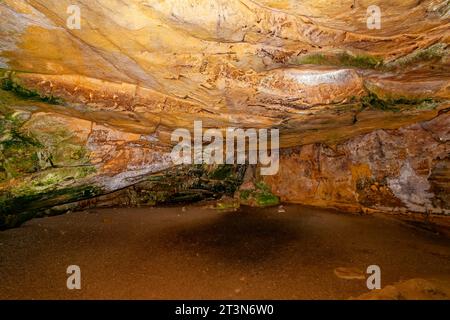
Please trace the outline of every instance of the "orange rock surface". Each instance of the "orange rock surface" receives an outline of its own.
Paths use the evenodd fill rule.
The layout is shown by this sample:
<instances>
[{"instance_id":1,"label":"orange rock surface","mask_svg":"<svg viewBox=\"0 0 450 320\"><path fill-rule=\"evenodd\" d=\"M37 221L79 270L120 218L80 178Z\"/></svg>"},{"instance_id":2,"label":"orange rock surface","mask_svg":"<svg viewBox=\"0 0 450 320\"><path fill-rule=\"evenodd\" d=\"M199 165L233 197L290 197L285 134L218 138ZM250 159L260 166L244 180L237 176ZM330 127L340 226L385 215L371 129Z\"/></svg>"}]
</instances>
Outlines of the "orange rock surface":
<instances>
[{"instance_id":1,"label":"orange rock surface","mask_svg":"<svg viewBox=\"0 0 450 320\"><path fill-rule=\"evenodd\" d=\"M192 129L195 120L202 120L204 128L278 128L283 150L279 175L263 178L274 193L286 201L358 211L362 208L443 214L449 214L449 170L448 113L450 106L449 3L443 0L307 1L281 0L132 0L122 1L100 0L5 0L0 3L0 74L2 86L0 93L1 120L0 133L0 200L3 204L0 225L8 225L17 212L33 217L36 203L43 203L42 208L93 198L141 183L151 175L175 167L170 159L171 133L178 128ZM373 5L380 7L380 28L368 28L368 8ZM74 14L67 10L72 4L80 8L80 28L71 28L67 21ZM32 207L17 205L17 201L34 203Z\"/></svg>"}]
</instances>

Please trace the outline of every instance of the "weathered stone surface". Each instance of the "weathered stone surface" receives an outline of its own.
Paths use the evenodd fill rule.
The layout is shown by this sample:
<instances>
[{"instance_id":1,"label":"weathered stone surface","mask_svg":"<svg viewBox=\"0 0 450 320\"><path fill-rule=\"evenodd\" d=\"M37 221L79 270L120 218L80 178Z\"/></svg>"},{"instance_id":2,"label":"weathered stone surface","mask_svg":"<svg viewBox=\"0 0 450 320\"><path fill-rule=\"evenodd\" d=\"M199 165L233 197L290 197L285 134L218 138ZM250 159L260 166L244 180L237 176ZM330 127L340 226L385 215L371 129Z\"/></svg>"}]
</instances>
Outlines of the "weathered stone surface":
<instances>
[{"instance_id":1,"label":"weathered stone surface","mask_svg":"<svg viewBox=\"0 0 450 320\"><path fill-rule=\"evenodd\" d=\"M400 0L357 1L223 0L133 0L121 1L99 0L5 0L0 3L0 108L0 188L1 214L16 223L34 215L37 210L84 201L118 205L118 200L135 205L149 202L162 185L146 180L161 171L172 174L170 133L177 128L192 128L195 120L203 120L203 128L280 128L281 147L286 148L279 175L265 179L276 194L286 201L356 210L362 207L380 210L402 209L414 212L448 213L449 124L447 112L450 105L449 14L448 1L427 1ZM246 191L250 197L240 200L251 205L277 202L261 181L253 181L253 188ZM366 23L367 6L377 4L383 11L381 30L368 30ZM67 28L68 5L78 5L81 10L81 30ZM194 193L198 175L181 189ZM179 171L180 177L188 176L195 168ZM137 196L142 190L150 191L152 198ZM165 198L177 197L175 188L165 194ZM210 179L214 190L218 179ZM86 200L101 195L103 200Z\"/></svg>"},{"instance_id":2,"label":"weathered stone surface","mask_svg":"<svg viewBox=\"0 0 450 320\"><path fill-rule=\"evenodd\" d=\"M92 122L59 114L38 112L31 114L26 111L20 111L4 108L1 112L0 167L0 227L12 226L35 214L40 210L64 203L89 198L126 187L142 180L144 175L171 167L170 156L165 149L153 145L142 136L123 132L92 123Z\"/></svg>"},{"instance_id":3,"label":"weathered stone surface","mask_svg":"<svg viewBox=\"0 0 450 320\"><path fill-rule=\"evenodd\" d=\"M235 125L246 127L282 126L289 121L304 125L322 119L320 106L329 105L325 113L353 119L355 109L344 110L336 105L355 100L367 93L367 87L381 96L419 98L448 98L448 26L447 11L439 3L428 1L418 4L411 1L379 2L379 6L389 6L389 15L383 16L383 29L368 31L365 16L369 3L354 3L350 0L331 5L313 1L299 4L294 1L163 1L127 1L126 5L122 2L100 1L68 1L45 0L20 2L9 0L0 6L3 19L0 28L5 36L0 54L7 69L28 71L18 76L26 87L31 87L42 93L64 98L69 102L87 104L95 110L130 111L143 121L132 129L163 132L178 126L192 126L193 119L202 119L211 126ZM67 6L74 3L80 6L82 14L82 30L69 30L66 25ZM405 17L417 19L410 25L403 23L401 31L396 24ZM300 139L289 138L289 145L303 144ZM378 66L389 62L389 75ZM286 131L297 133L291 126L287 125ZM375 70L361 72L368 67ZM430 60L435 69L429 69Z\"/></svg>"},{"instance_id":4,"label":"weathered stone surface","mask_svg":"<svg viewBox=\"0 0 450 320\"><path fill-rule=\"evenodd\" d=\"M375 290L369 293L364 294L356 298L356 300L448 300L450 297L450 284L449 280L444 278L445 279L412 279L405 281L403 281L387 286L380 290Z\"/></svg>"},{"instance_id":5,"label":"weathered stone surface","mask_svg":"<svg viewBox=\"0 0 450 320\"><path fill-rule=\"evenodd\" d=\"M277 175L265 177L264 181L271 186L273 192L284 201L314 205L335 207L358 211L368 208L384 211L405 211L426 213L449 214L448 197L450 190L448 171L448 157L450 153L450 145L446 136L450 123L450 114L447 112L430 121L405 127L397 130L377 130L365 135L362 135L332 147L321 144L308 145L285 151L280 160L280 170Z\"/></svg>"}]
</instances>

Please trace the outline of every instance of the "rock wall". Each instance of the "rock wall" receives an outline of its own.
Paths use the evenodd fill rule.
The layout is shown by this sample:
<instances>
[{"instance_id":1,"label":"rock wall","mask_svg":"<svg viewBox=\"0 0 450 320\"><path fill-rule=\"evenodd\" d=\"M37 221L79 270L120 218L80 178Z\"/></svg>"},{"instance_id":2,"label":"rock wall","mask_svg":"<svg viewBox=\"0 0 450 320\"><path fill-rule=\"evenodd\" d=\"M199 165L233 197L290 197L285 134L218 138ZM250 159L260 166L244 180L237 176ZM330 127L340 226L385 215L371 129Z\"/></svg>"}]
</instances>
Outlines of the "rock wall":
<instances>
[{"instance_id":1,"label":"rock wall","mask_svg":"<svg viewBox=\"0 0 450 320\"><path fill-rule=\"evenodd\" d=\"M323 144L315 144L284 151L280 161L280 170L277 175L265 177L264 180L283 201L331 207L360 212L367 208L391 212L412 212L446 214L450 214L450 177L449 173L450 147L450 113L447 111L430 121L412 125L396 130L378 130L351 139L343 143L330 147Z\"/></svg>"},{"instance_id":2,"label":"rock wall","mask_svg":"<svg viewBox=\"0 0 450 320\"><path fill-rule=\"evenodd\" d=\"M29 218L51 212L53 207L64 208L105 204L150 204L182 198L195 199L232 193L243 175L241 167L221 168L205 166L177 169L169 157L172 148L171 133L178 128L192 129L195 120L201 120L205 128L278 128L283 151L279 175L254 182L246 192L245 204L277 204L278 200L269 189L286 201L358 211L362 208L448 214L448 182L449 162L448 139L448 110L450 106L450 21L448 0L344 0L340 1L310 0L144 0L2 0L0 4L0 227L15 226ZM367 7L378 5L382 11L381 29L367 29ZM69 27L69 5L80 8L80 29ZM216 170L229 172L219 180L214 174ZM154 181L161 174L169 184Z\"/></svg>"},{"instance_id":3,"label":"rock wall","mask_svg":"<svg viewBox=\"0 0 450 320\"><path fill-rule=\"evenodd\" d=\"M218 198L224 194L233 194L242 181L245 167L235 166L200 165L189 167L174 167L170 155L171 147L159 145L151 135L139 134L125 132L90 121L54 112L45 112L37 108L11 108L0 104L0 229L17 226L32 217L95 206L125 206L152 205L214 199ZM9 101L7 93L2 102Z\"/></svg>"}]
</instances>

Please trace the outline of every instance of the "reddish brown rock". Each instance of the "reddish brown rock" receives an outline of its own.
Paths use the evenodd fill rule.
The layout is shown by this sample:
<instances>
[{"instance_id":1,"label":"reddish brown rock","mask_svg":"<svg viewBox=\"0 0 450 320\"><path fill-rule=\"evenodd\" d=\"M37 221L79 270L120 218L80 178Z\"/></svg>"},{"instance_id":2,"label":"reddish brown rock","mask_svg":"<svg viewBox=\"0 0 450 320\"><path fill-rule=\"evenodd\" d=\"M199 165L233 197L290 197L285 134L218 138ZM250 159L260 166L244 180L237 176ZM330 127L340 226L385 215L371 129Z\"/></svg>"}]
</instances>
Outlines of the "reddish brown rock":
<instances>
[{"instance_id":1,"label":"reddish brown rock","mask_svg":"<svg viewBox=\"0 0 450 320\"><path fill-rule=\"evenodd\" d=\"M448 157L450 153L450 145L445 137L447 129L450 125L450 113L446 113L428 122L409 126L396 130L380 130L348 140L344 143L330 147L320 144L302 146L283 153L280 162L280 170L277 175L264 177L265 182L271 186L273 192L284 201L314 205L341 208L357 211L368 208L384 211L405 211L426 213L449 214L448 196L450 189L448 170Z\"/></svg>"}]
</instances>

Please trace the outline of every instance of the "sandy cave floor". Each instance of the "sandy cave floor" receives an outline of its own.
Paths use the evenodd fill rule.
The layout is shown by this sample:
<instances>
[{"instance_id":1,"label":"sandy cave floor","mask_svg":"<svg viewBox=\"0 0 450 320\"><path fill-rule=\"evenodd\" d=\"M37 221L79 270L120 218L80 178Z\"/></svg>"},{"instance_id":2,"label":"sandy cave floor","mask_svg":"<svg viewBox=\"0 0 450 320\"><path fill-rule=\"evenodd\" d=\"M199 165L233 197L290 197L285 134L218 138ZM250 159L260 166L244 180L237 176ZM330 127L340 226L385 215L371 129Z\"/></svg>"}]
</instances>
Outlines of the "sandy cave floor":
<instances>
[{"instance_id":1,"label":"sandy cave floor","mask_svg":"<svg viewBox=\"0 0 450 320\"><path fill-rule=\"evenodd\" d=\"M218 212L200 205L186 207L98 209L29 221L20 228L0 232L0 299L7 299L348 299L368 292L365 279L353 280L343 279L334 274L337 267L364 270L374 264L381 266L383 287L400 281L419 278L434 279L441 284L450 284L450 240L391 219L371 216L360 216L293 205L285 206L286 213L279 213L276 207L263 209L242 208L236 212ZM69 291L66 286L66 268L70 265L80 265L82 277L82 290Z\"/></svg>"}]
</instances>

